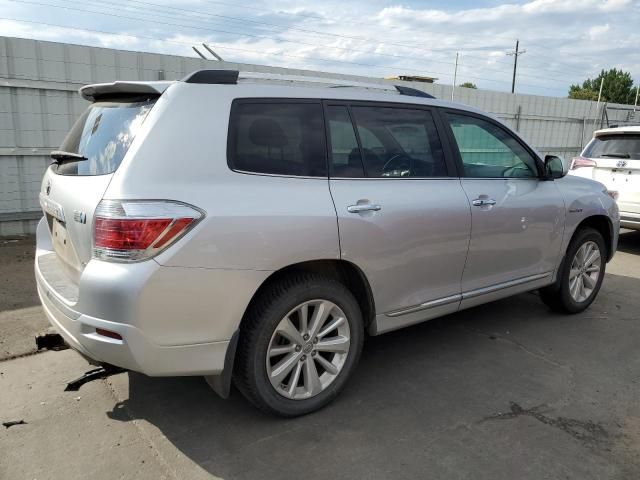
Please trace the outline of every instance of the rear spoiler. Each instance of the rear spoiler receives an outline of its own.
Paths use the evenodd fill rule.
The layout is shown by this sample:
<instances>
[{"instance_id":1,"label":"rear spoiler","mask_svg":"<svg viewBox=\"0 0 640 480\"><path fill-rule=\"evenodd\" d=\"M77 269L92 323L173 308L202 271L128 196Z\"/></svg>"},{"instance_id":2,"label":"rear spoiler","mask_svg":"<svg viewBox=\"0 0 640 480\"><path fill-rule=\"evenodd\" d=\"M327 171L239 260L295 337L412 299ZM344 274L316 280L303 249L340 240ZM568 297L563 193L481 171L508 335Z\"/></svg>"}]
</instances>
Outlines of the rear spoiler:
<instances>
[{"instance_id":1,"label":"rear spoiler","mask_svg":"<svg viewBox=\"0 0 640 480\"><path fill-rule=\"evenodd\" d=\"M122 95L146 95L159 96L174 82L170 81L156 81L148 82L126 81L114 81L116 82L87 85L79 89L79 94L85 99L93 102L105 97L110 97Z\"/></svg>"}]
</instances>

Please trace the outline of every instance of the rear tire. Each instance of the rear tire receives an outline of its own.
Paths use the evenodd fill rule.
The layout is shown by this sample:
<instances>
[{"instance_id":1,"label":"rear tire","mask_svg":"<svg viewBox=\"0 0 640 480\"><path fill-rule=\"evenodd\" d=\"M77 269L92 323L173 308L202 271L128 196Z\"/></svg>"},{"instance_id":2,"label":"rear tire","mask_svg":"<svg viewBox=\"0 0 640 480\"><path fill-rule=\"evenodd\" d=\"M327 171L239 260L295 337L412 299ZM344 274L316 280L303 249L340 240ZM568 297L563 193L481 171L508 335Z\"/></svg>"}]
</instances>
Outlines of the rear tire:
<instances>
[{"instance_id":1,"label":"rear tire","mask_svg":"<svg viewBox=\"0 0 640 480\"><path fill-rule=\"evenodd\" d=\"M331 402L340 392L356 367L361 353L364 337L364 329L359 305L350 291L342 284L331 278L315 274L300 273L294 274L267 288L251 306L242 324L234 372L234 383L247 399L264 412L285 417L295 417L316 411Z\"/></svg>"},{"instance_id":2,"label":"rear tire","mask_svg":"<svg viewBox=\"0 0 640 480\"><path fill-rule=\"evenodd\" d=\"M545 304L555 311L572 314L582 312L595 300L604 278L607 253L605 241L600 233L592 228L583 228L576 233L570 243L554 284L540 289L540 296Z\"/></svg>"}]
</instances>

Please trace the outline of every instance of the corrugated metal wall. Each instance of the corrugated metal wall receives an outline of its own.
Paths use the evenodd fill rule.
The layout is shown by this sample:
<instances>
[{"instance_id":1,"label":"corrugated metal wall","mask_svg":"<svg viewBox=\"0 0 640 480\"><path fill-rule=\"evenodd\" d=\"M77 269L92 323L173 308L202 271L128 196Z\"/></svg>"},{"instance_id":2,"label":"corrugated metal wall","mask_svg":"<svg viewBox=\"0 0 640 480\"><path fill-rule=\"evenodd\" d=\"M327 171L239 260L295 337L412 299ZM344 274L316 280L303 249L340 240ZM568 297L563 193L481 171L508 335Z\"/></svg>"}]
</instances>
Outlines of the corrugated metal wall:
<instances>
[{"instance_id":1,"label":"corrugated metal wall","mask_svg":"<svg viewBox=\"0 0 640 480\"><path fill-rule=\"evenodd\" d=\"M203 68L230 68L248 71L320 77L342 78L350 80L385 83L382 79L203 60L195 58L125 51L5 37L0 37L0 236L33 232L40 214L37 196L42 175L50 160L47 153L59 146L65 134L88 104L77 95L77 89L84 84L120 80L143 80L178 79L195 70ZM599 124L602 108L598 112L594 102L456 88L455 100L493 113L520 132L543 153L552 153L570 157L579 153L583 144L592 136L595 118ZM411 83L406 85L427 91L442 99L451 99L451 85ZM629 107L619 106L623 110L608 110L610 123L624 123L630 120Z\"/></svg>"}]
</instances>

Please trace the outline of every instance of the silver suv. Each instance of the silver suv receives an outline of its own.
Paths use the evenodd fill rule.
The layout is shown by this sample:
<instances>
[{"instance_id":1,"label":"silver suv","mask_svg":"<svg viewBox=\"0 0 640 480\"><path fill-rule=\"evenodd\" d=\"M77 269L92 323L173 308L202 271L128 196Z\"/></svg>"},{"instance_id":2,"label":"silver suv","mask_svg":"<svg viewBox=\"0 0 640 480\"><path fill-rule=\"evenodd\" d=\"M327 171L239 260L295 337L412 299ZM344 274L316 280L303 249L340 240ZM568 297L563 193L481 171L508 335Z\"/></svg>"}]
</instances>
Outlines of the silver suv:
<instances>
[{"instance_id":1,"label":"silver suv","mask_svg":"<svg viewBox=\"0 0 640 480\"><path fill-rule=\"evenodd\" d=\"M111 364L153 376L202 375L221 396L228 397L231 381L261 410L284 416L302 415L326 405L338 394L356 368L366 334L376 335L525 291L540 289L542 300L555 310L573 313L586 309L596 296L618 241L619 215L615 202L600 182L566 175L567 168L558 157L541 158L518 134L487 114L466 106L444 102L405 87L339 83L323 79L299 81L207 69L176 82L119 82L86 86L79 93L93 103L74 125L44 176L40 198L45 217L38 224L35 269L40 298L48 318L71 346L93 362Z\"/></svg>"}]
</instances>

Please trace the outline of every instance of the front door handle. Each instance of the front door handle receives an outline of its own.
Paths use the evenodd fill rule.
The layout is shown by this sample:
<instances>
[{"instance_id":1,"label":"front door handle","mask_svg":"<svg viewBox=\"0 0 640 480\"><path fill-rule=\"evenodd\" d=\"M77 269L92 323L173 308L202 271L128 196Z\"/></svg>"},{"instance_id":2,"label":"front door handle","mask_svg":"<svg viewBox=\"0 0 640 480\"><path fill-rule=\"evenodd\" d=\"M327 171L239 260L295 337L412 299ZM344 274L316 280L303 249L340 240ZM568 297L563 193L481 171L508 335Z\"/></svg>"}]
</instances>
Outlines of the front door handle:
<instances>
[{"instance_id":1,"label":"front door handle","mask_svg":"<svg viewBox=\"0 0 640 480\"><path fill-rule=\"evenodd\" d=\"M486 206L495 205L496 201L492 199L478 198L472 201L472 206Z\"/></svg>"},{"instance_id":2,"label":"front door handle","mask_svg":"<svg viewBox=\"0 0 640 480\"><path fill-rule=\"evenodd\" d=\"M348 212L353 213L359 213L371 211L377 211L381 210L382 206L375 204L357 204L355 205L351 205L347 207Z\"/></svg>"}]
</instances>

